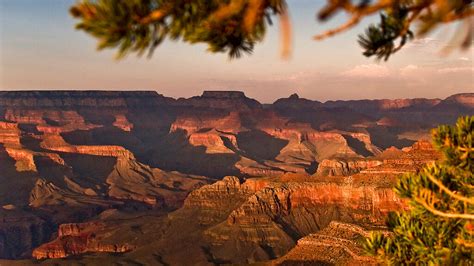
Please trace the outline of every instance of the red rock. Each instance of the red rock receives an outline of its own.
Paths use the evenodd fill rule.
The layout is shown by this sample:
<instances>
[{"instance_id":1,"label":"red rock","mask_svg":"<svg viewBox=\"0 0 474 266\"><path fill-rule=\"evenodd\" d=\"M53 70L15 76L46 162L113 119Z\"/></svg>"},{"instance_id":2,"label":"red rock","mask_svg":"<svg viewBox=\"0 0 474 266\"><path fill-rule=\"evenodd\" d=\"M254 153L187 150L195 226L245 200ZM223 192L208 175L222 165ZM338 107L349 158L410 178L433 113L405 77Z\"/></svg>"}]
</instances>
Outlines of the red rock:
<instances>
[{"instance_id":1,"label":"red rock","mask_svg":"<svg viewBox=\"0 0 474 266\"><path fill-rule=\"evenodd\" d=\"M139 242L143 256L158 256L145 261L167 260L192 265L179 249L184 240L191 242L184 245L195 256L191 262L246 263L264 260L285 254L296 245L296 239L319 232L329 225L329 233L310 238L326 245L334 245L338 254L359 255L345 238L329 239L330 233L341 234L354 231L351 226L381 225L388 211L406 208L403 202L395 197L391 188L398 174L415 171L425 164L439 159L439 154L425 141L401 150L392 148L380 154L380 147L403 146L415 137L424 136L429 128L472 110L472 94L456 95L444 100L435 99L342 101L321 103L293 96L270 105L262 105L239 92L205 92L202 96L176 100L164 97L154 92L31 92L0 92L0 148L2 179L1 195L5 195L0 211L12 216L4 218L0 228L0 257L19 258L31 253L32 247L50 239L52 233L45 229L63 222L69 223L60 226L57 239L38 248L33 255L38 258L61 258L86 252L126 252ZM121 218L138 215L132 220L140 226L147 220L145 240L130 243L116 240L132 230ZM94 224L69 224L80 218L86 220L109 208L117 208L117 213ZM227 177L211 185L212 179L196 175L203 168L208 168L215 179L230 174L240 177ZM47 224L37 217L19 215L24 210L41 213L52 224ZM144 217L151 212L167 212L165 217ZM123 214L120 209L127 207L138 208L133 214ZM331 251L325 248L300 240L323 253ZM333 228L331 221L342 221L351 225ZM128 255L115 258L121 263L128 262ZM241 136L250 132L259 132L246 139ZM19 238L22 247L13 246ZM312 175L319 163L318 175Z\"/></svg>"},{"instance_id":2,"label":"red rock","mask_svg":"<svg viewBox=\"0 0 474 266\"><path fill-rule=\"evenodd\" d=\"M358 173L365 169L372 168L383 164L383 162L378 160L346 160L328 159L324 159L318 166L317 170L316 175L323 176L346 176Z\"/></svg>"},{"instance_id":3,"label":"red rock","mask_svg":"<svg viewBox=\"0 0 474 266\"><path fill-rule=\"evenodd\" d=\"M318 264L322 262L333 263L339 265L378 265L375 258L366 255L360 244L359 238L370 236L370 231L359 226L337 222L331 222L326 228L315 234L311 234L298 240L295 247L282 257L270 262L265 265L285 265L286 263L301 264Z\"/></svg>"},{"instance_id":4,"label":"red rock","mask_svg":"<svg viewBox=\"0 0 474 266\"><path fill-rule=\"evenodd\" d=\"M119 114L115 116L115 120L113 124L114 126L119 128L125 131L129 132L133 129L134 125L128 121L127 117L125 115Z\"/></svg>"},{"instance_id":5,"label":"red rock","mask_svg":"<svg viewBox=\"0 0 474 266\"><path fill-rule=\"evenodd\" d=\"M188 135L197 132L201 130L207 130L214 129L226 133L236 133L242 130L241 120L239 112L234 111L223 117L220 113L206 114L197 116L192 114L178 117L175 122L171 125L170 132L174 132L178 130L185 130Z\"/></svg>"},{"instance_id":6,"label":"red rock","mask_svg":"<svg viewBox=\"0 0 474 266\"><path fill-rule=\"evenodd\" d=\"M5 148L7 149L5 149L8 155L16 161L15 165L18 172L28 171L32 171L36 172L37 171L36 166L33 159L33 152L21 149Z\"/></svg>"},{"instance_id":7,"label":"red rock","mask_svg":"<svg viewBox=\"0 0 474 266\"><path fill-rule=\"evenodd\" d=\"M226 147L224 143L223 138L227 138L236 146L237 142L235 136L236 135L221 133L214 130L209 131L205 132L194 133L189 136L189 143L194 146L202 146L206 147L206 153L233 153L233 151Z\"/></svg>"},{"instance_id":8,"label":"red rock","mask_svg":"<svg viewBox=\"0 0 474 266\"><path fill-rule=\"evenodd\" d=\"M59 226L58 233L58 237L54 240L48 243L42 245L34 250L32 254L33 258L40 260L41 259L64 258L72 255L76 255L91 252L123 253L133 250L132 246L128 244L110 244L102 243L101 240L95 237L97 232L103 229L104 224L99 222L88 222L90 223L74 224L64 224Z\"/></svg>"}]
</instances>

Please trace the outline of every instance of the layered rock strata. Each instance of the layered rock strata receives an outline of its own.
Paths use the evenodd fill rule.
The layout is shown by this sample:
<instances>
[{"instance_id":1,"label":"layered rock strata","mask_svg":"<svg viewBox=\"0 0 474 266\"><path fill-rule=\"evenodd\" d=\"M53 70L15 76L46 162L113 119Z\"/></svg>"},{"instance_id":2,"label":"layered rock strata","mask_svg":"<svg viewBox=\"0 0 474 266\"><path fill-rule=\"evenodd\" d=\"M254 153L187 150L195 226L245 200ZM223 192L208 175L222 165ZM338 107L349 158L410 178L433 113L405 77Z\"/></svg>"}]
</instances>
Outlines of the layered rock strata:
<instances>
[{"instance_id":1,"label":"layered rock strata","mask_svg":"<svg viewBox=\"0 0 474 266\"><path fill-rule=\"evenodd\" d=\"M367 237L371 232L359 226L351 224L346 224L338 222L331 222L327 227L315 234L311 234L298 240L296 246L281 258L267 263L267 265L304 265L309 264L320 265L378 265L377 261L372 257L367 256L361 247L365 237Z\"/></svg>"},{"instance_id":2,"label":"layered rock strata","mask_svg":"<svg viewBox=\"0 0 474 266\"><path fill-rule=\"evenodd\" d=\"M55 240L39 247L33 251L32 256L37 259L51 259L64 258L72 255L76 255L91 252L121 253L128 252L134 248L130 245L125 243L121 244L113 243L115 244L106 244L101 242L101 239L96 237L104 227L104 224L96 222L89 222L91 223L75 224L62 224L58 230L58 238Z\"/></svg>"}]
</instances>

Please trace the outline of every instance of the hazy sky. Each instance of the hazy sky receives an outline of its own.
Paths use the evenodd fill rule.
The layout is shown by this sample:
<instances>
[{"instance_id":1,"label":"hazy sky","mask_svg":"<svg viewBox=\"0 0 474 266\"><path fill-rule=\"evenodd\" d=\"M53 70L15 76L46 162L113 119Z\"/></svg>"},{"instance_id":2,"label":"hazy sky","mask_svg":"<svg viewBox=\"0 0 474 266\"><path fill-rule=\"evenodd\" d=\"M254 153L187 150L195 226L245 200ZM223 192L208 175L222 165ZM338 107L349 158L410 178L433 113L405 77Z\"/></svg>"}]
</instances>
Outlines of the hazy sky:
<instances>
[{"instance_id":1,"label":"hazy sky","mask_svg":"<svg viewBox=\"0 0 474 266\"><path fill-rule=\"evenodd\" d=\"M296 92L302 97L319 100L340 99L437 97L444 98L454 93L474 91L473 48L466 52L455 52L443 57L439 52L452 32L445 29L429 36L411 43L387 63L377 63L372 59L365 58L356 42L358 36L369 23L377 22L376 18L365 21L356 28L333 38L318 42L310 39L314 35L343 22L345 17L341 15L324 24L316 23L315 14L325 1L321 0L289 0L294 34L292 58L288 61L281 60L279 56L278 24L271 28L264 41L256 47L253 55L230 61L225 54L209 54L204 45L191 45L178 42L167 41L156 50L153 59L137 58L133 55L121 61L114 61L112 51L97 52L95 39L73 29L75 21L68 15L68 8L75 0L0 0L0 90L38 89L96 89L119 90L155 90L168 96L187 97L198 95L205 89L243 90L249 96L264 102L270 102Z\"/></svg>"}]
</instances>

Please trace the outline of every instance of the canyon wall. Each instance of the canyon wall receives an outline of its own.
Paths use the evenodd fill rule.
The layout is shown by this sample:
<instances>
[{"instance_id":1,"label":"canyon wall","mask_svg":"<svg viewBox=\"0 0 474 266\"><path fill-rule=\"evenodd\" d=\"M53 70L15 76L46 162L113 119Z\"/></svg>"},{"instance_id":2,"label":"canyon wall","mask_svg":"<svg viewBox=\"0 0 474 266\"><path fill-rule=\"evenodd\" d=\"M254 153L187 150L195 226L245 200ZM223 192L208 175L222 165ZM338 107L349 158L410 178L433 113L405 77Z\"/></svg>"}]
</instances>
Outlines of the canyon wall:
<instances>
[{"instance_id":1,"label":"canyon wall","mask_svg":"<svg viewBox=\"0 0 474 266\"><path fill-rule=\"evenodd\" d=\"M0 259L36 258L46 262L55 258L86 260L85 253L105 253L102 258L115 261L128 260L146 264L245 263L270 260L282 256L295 247L309 245L306 241L298 241L331 227L333 221L366 228L382 225L386 212L404 209L404 205L391 190L398 174L415 171L425 164L440 159L428 140L430 128L442 123L453 123L459 115L474 115L473 94L459 94L443 99L368 100L319 102L300 98L296 95L268 104L262 104L240 92L207 91L197 97L172 99L151 91L132 92L76 91L26 91L22 92L0 92L0 217ZM341 246L348 261L358 251ZM110 257L106 253L116 253L122 256ZM183 250L188 251L193 256L183 256ZM183 246L170 247L173 242Z\"/></svg>"}]
</instances>

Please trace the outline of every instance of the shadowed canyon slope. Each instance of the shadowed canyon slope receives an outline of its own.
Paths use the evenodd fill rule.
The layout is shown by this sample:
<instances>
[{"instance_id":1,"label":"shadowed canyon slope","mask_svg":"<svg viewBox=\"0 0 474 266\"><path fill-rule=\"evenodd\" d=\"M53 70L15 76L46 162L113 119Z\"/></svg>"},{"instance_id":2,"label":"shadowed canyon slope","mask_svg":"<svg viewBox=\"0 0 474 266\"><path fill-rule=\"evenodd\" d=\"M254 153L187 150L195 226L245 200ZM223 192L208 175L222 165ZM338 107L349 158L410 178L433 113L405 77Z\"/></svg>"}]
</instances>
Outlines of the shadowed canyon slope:
<instances>
[{"instance_id":1,"label":"shadowed canyon slope","mask_svg":"<svg viewBox=\"0 0 474 266\"><path fill-rule=\"evenodd\" d=\"M294 95L271 104L262 104L245 96L242 92L224 92L206 91L199 97L175 99L153 92L63 91L25 91L21 92L0 92L0 251L0 259L9 259L8 263L28 264L35 260L47 264L76 262L177 265L267 262L273 265L298 263L298 255L307 262L348 263L373 263L360 252L360 238L370 230L383 230L387 212L406 208L391 190L398 174L415 170L439 157L428 142L430 129L440 124L452 124L460 115L474 115L474 94L459 94L443 99L368 100L319 102L300 98ZM317 256L308 253L308 246L327 254L328 247L332 247L333 256Z\"/></svg>"}]
</instances>

